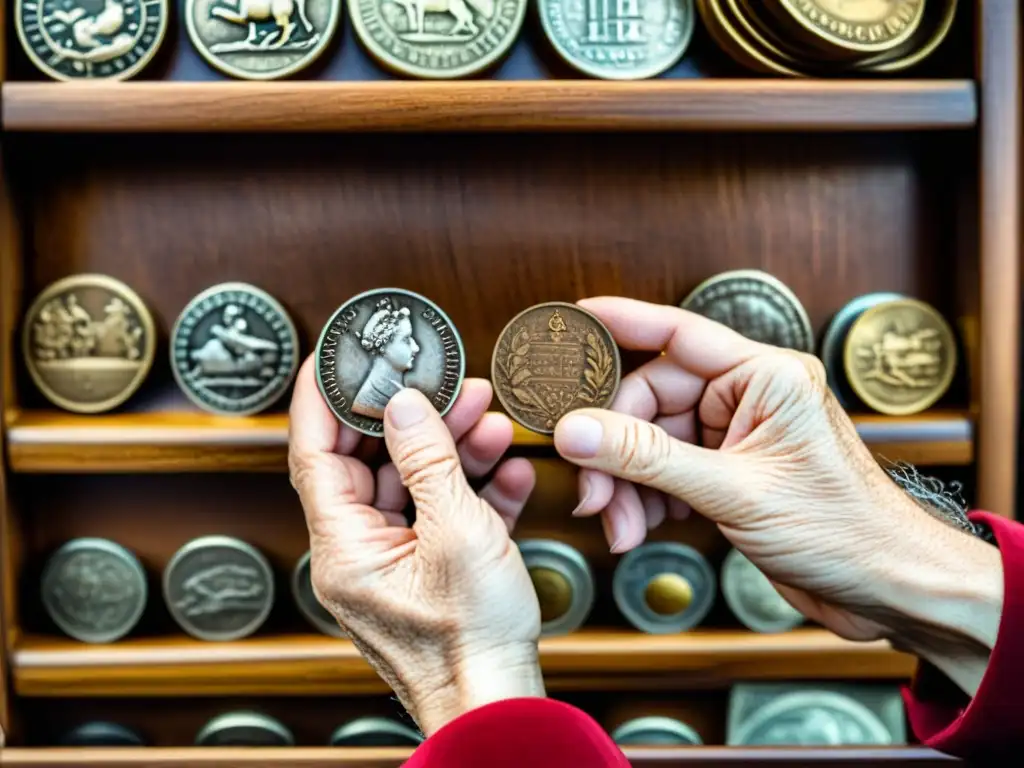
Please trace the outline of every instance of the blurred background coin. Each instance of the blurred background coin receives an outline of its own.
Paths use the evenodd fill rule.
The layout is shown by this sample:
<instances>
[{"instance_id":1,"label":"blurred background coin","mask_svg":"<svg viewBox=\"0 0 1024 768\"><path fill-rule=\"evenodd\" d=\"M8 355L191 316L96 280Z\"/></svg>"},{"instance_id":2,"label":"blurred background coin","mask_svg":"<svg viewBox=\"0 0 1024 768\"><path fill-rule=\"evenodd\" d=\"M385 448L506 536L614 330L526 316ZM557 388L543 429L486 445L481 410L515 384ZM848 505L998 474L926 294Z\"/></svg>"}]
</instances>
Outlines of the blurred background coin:
<instances>
[{"instance_id":1,"label":"blurred background coin","mask_svg":"<svg viewBox=\"0 0 1024 768\"><path fill-rule=\"evenodd\" d=\"M541 609L542 634L546 636L568 634L579 628L586 620L594 603L595 589L593 576L587 561L578 550L562 542L551 540L533 539L518 542L518 546L536 591Z\"/></svg>"},{"instance_id":2,"label":"blurred background coin","mask_svg":"<svg viewBox=\"0 0 1024 768\"><path fill-rule=\"evenodd\" d=\"M893 744L892 736L881 720L867 707L851 697L828 691L799 690L778 696L756 709L745 721L738 725L728 744L734 746L860 746Z\"/></svg>"},{"instance_id":3,"label":"blurred background coin","mask_svg":"<svg viewBox=\"0 0 1024 768\"><path fill-rule=\"evenodd\" d=\"M721 570L721 582L723 595L733 614L748 628L756 632L767 633L785 632L805 622L805 617L783 598L760 569L737 549L733 547L725 557Z\"/></svg>"},{"instance_id":4,"label":"blurred background coin","mask_svg":"<svg viewBox=\"0 0 1024 768\"><path fill-rule=\"evenodd\" d=\"M613 741L620 746L696 746L704 744L701 737L693 727L677 719L660 716L644 716L624 722L614 729L610 735Z\"/></svg>"},{"instance_id":5,"label":"blurred background coin","mask_svg":"<svg viewBox=\"0 0 1024 768\"><path fill-rule=\"evenodd\" d=\"M23 331L23 352L28 371L34 383L51 402L67 411L92 414L114 409L135 393L150 371L156 345L155 330L152 315L140 297L125 284L106 275L78 274L56 281L39 294L26 313Z\"/></svg>"},{"instance_id":6,"label":"blurred background coin","mask_svg":"<svg viewBox=\"0 0 1024 768\"><path fill-rule=\"evenodd\" d=\"M135 627L145 610L148 592L146 574L138 559L128 550L115 542L99 538L80 538L66 542L48 559L42 575L41 595L44 608L57 627L71 637L87 643L109 643L124 637Z\"/></svg>"},{"instance_id":7,"label":"blurred background coin","mask_svg":"<svg viewBox=\"0 0 1024 768\"><path fill-rule=\"evenodd\" d=\"M164 570L163 589L165 600L172 616L182 629L196 638L211 641L236 640L254 633L269 615L274 599L274 579L269 563L261 553L245 542L227 536L211 535L192 540L178 550Z\"/></svg>"},{"instance_id":8,"label":"blurred background coin","mask_svg":"<svg viewBox=\"0 0 1024 768\"><path fill-rule=\"evenodd\" d=\"M291 585L294 600L300 611L308 622L320 632L327 635L340 638L346 637L337 622L327 609L323 607L316 597L312 588L310 567L311 559L311 554L308 550L299 560L292 572Z\"/></svg>"},{"instance_id":9,"label":"blurred background coin","mask_svg":"<svg viewBox=\"0 0 1024 768\"><path fill-rule=\"evenodd\" d=\"M195 745L206 747L283 747L294 746L294 737L288 728L276 719L257 712L240 711L222 714L210 720L196 736Z\"/></svg>"},{"instance_id":10,"label":"blurred background coin","mask_svg":"<svg viewBox=\"0 0 1024 768\"><path fill-rule=\"evenodd\" d=\"M286 310L270 295L258 288L244 283L233 282L220 284L204 290L189 302L178 317L171 334L171 367L176 382L189 399L201 408L217 414L243 416L257 413L277 402L291 384L298 367L298 339L296 329Z\"/></svg>"},{"instance_id":11,"label":"blurred background coin","mask_svg":"<svg viewBox=\"0 0 1024 768\"><path fill-rule=\"evenodd\" d=\"M622 557L614 572L613 581L613 597L618 608L631 624L642 631L653 634L668 634L684 632L698 625L707 615L714 603L717 587L715 573L704 556L691 546L674 542L655 542L639 546Z\"/></svg>"},{"instance_id":12,"label":"blurred background coin","mask_svg":"<svg viewBox=\"0 0 1024 768\"><path fill-rule=\"evenodd\" d=\"M416 747L424 740L422 735L414 729L398 721L380 717L364 717L353 720L338 727L330 736L329 745L336 747Z\"/></svg>"},{"instance_id":13,"label":"blurred background coin","mask_svg":"<svg viewBox=\"0 0 1024 768\"><path fill-rule=\"evenodd\" d=\"M98 721L80 724L63 735L60 740L60 745L67 747L138 747L145 746L145 742L137 731L118 723Z\"/></svg>"}]
</instances>

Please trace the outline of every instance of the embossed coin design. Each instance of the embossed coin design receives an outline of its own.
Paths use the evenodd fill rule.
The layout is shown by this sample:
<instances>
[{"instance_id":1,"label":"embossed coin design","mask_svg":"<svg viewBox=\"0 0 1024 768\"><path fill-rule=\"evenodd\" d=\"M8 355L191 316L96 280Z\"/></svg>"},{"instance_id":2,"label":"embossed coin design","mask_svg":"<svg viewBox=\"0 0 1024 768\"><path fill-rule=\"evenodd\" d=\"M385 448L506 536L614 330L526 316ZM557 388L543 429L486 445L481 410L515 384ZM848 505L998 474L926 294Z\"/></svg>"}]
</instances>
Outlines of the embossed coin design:
<instances>
[{"instance_id":1,"label":"embossed coin design","mask_svg":"<svg viewBox=\"0 0 1024 768\"><path fill-rule=\"evenodd\" d=\"M338 747L414 747L423 742L423 736L412 728L400 722L388 718L378 717L362 717L341 725L332 733L328 745Z\"/></svg>"},{"instance_id":2,"label":"embossed coin design","mask_svg":"<svg viewBox=\"0 0 1024 768\"><path fill-rule=\"evenodd\" d=\"M322 54L333 38L341 15L341 0L186 0L184 16L189 37L199 53L211 66L235 78L254 80L268 80L289 76L308 66Z\"/></svg>"},{"instance_id":3,"label":"embossed coin design","mask_svg":"<svg viewBox=\"0 0 1024 768\"><path fill-rule=\"evenodd\" d=\"M956 341L952 329L935 309L923 302L911 298L877 304L863 313L853 324L847 336L844 353L844 368L851 387L859 398L872 409L887 415L910 415L926 410L947 392L955 375L957 363Z\"/></svg>"},{"instance_id":4,"label":"embossed coin design","mask_svg":"<svg viewBox=\"0 0 1024 768\"><path fill-rule=\"evenodd\" d=\"M167 27L169 11L169 0L16 0L14 15L18 37L27 55L34 65L49 77L64 81L95 79L122 80L133 77L150 62L164 39Z\"/></svg>"},{"instance_id":5,"label":"embossed coin design","mask_svg":"<svg viewBox=\"0 0 1024 768\"><path fill-rule=\"evenodd\" d=\"M879 53L889 51L910 39L920 25L924 15L925 0L780 0L769 5L786 13L812 36L809 41L819 38L832 47L858 53Z\"/></svg>"},{"instance_id":6,"label":"embossed coin design","mask_svg":"<svg viewBox=\"0 0 1024 768\"><path fill-rule=\"evenodd\" d=\"M587 407L603 408L610 405L618 389L621 376L621 362L618 348L610 333L597 317L575 305L562 302L551 302L533 306L516 315L501 332L492 356L491 377L497 398L511 417L526 428L542 434L552 434L559 419L572 410Z\"/></svg>"},{"instance_id":7,"label":"embossed coin design","mask_svg":"<svg viewBox=\"0 0 1024 768\"><path fill-rule=\"evenodd\" d=\"M746 627L756 632L771 633L788 631L804 622L804 617L783 598L759 568L737 549L732 548L726 556L722 564L721 575L722 592L731 611Z\"/></svg>"},{"instance_id":8,"label":"embossed coin design","mask_svg":"<svg viewBox=\"0 0 1024 768\"><path fill-rule=\"evenodd\" d=\"M314 594L311 582L311 573L310 569L311 559L310 552L306 552L297 563L292 573L291 584L293 598L301 612L310 624L324 634L335 637L342 638L346 636L332 615L323 607Z\"/></svg>"},{"instance_id":9,"label":"embossed coin design","mask_svg":"<svg viewBox=\"0 0 1024 768\"><path fill-rule=\"evenodd\" d=\"M814 352L814 339L810 321L802 304L792 291L780 281L767 273L757 270L736 270L717 275L699 284L681 304L682 308L698 313L725 325L752 340L806 352Z\"/></svg>"},{"instance_id":10,"label":"embossed coin design","mask_svg":"<svg viewBox=\"0 0 1024 768\"><path fill-rule=\"evenodd\" d=\"M136 626L145 609L148 592L146 574L136 557L125 548L109 540L97 538L81 538L68 541L50 557L42 573L41 596L45 610L56 625L69 636L87 643L109 643L124 637Z\"/></svg>"},{"instance_id":11,"label":"embossed coin design","mask_svg":"<svg viewBox=\"0 0 1024 768\"><path fill-rule=\"evenodd\" d=\"M339 420L366 435L382 436L384 409L392 396L404 387L414 388L425 394L443 416L448 411L458 395L465 373L465 353L458 331L441 309L427 298L403 289L391 288L369 291L358 295L343 304L326 323L316 347L316 369L319 388L330 408Z\"/></svg>"},{"instance_id":12,"label":"embossed coin design","mask_svg":"<svg viewBox=\"0 0 1024 768\"><path fill-rule=\"evenodd\" d=\"M703 745L702 739L695 729L686 723L672 718L661 716L645 716L626 721L615 728L610 735L612 739L618 746L664 746Z\"/></svg>"},{"instance_id":13,"label":"embossed coin design","mask_svg":"<svg viewBox=\"0 0 1024 768\"><path fill-rule=\"evenodd\" d=\"M735 736L730 739L730 745L805 746L881 745L892 744L893 738L879 718L866 707L854 699L828 691L800 691L779 696L759 708L737 728Z\"/></svg>"},{"instance_id":14,"label":"embossed coin design","mask_svg":"<svg viewBox=\"0 0 1024 768\"><path fill-rule=\"evenodd\" d=\"M592 572L586 560L581 553L572 547L559 541L539 539L518 541L521 555L536 589L541 609L542 635L550 636L570 633L579 628L586 620L593 606L596 591Z\"/></svg>"},{"instance_id":15,"label":"embossed coin design","mask_svg":"<svg viewBox=\"0 0 1024 768\"><path fill-rule=\"evenodd\" d=\"M79 413L98 413L116 408L131 396L143 382L152 365L156 343L152 316L140 297L125 284L104 275L80 274L61 279L47 287L35 300L26 313L23 331L23 350L27 369L34 383L51 402L66 410Z\"/></svg>"},{"instance_id":16,"label":"embossed coin design","mask_svg":"<svg viewBox=\"0 0 1024 768\"><path fill-rule=\"evenodd\" d=\"M250 415L263 410L278 400L291 384L298 367L298 342L296 330L286 311L273 297L256 287L243 283L224 283L205 290L192 299L180 314L171 333L170 355L173 377L189 399L205 410L224 415Z\"/></svg>"},{"instance_id":17,"label":"embossed coin design","mask_svg":"<svg viewBox=\"0 0 1024 768\"><path fill-rule=\"evenodd\" d=\"M196 737L195 742L196 746L207 746L226 747L230 746L251 747L286 747L295 745L294 736L288 728L275 718L255 712L241 711L225 713L214 718L205 724Z\"/></svg>"},{"instance_id":18,"label":"embossed coin design","mask_svg":"<svg viewBox=\"0 0 1024 768\"><path fill-rule=\"evenodd\" d=\"M656 542L640 546L623 556L615 570L613 578L613 598L620 611L632 625L645 632L653 634L669 634L687 631L697 625L706 617L714 602L717 586L715 573L702 554L690 546L673 542Z\"/></svg>"},{"instance_id":19,"label":"embossed coin design","mask_svg":"<svg viewBox=\"0 0 1024 768\"><path fill-rule=\"evenodd\" d=\"M425 79L445 79L465 77L486 70L507 52L518 35L526 15L527 0L350 0L348 6L353 28L370 53L385 66L402 74Z\"/></svg>"},{"instance_id":20,"label":"embossed coin design","mask_svg":"<svg viewBox=\"0 0 1024 768\"><path fill-rule=\"evenodd\" d=\"M681 59L693 35L696 14L692 0L547 0L539 0L539 13L544 31L557 52L570 65L591 76L605 79L626 80L650 78L661 74Z\"/></svg>"},{"instance_id":21,"label":"embossed coin design","mask_svg":"<svg viewBox=\"0 0 1024 768\"><path fill-rule=\"evenodd\" d=\"M270 614L274 596L273 573L265 557L245 542L226 536L212 535L194 539L177 551L165 569L163 579L164 598L172 616L182 629L196 638L211 641L224 641L240 639L256 631Z\"/></svg>"}]
</instances>

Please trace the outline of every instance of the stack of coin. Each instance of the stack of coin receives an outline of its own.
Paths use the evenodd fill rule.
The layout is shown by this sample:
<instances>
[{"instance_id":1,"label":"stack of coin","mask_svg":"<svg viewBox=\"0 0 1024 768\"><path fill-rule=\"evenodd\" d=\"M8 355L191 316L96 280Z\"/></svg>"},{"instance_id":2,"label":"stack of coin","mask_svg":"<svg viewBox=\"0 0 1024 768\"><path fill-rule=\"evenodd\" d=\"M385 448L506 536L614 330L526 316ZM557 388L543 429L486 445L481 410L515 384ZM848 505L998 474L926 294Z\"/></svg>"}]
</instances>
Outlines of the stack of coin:
<instances>
[{"instance_id":1,"label":"stack of coin","mask_svg":"<svg viewBox=\"0 0 1024 768\"><path fill-rule=\"evenodd\" d=\"M712 37L732 58L745 67L760 72L793 76L848 76L858 74L899 72L916 65L933 53L946 38L953 24L958 4L956 0L752 0L697 0L698 8Z\"/></svg>"}]
</instances>

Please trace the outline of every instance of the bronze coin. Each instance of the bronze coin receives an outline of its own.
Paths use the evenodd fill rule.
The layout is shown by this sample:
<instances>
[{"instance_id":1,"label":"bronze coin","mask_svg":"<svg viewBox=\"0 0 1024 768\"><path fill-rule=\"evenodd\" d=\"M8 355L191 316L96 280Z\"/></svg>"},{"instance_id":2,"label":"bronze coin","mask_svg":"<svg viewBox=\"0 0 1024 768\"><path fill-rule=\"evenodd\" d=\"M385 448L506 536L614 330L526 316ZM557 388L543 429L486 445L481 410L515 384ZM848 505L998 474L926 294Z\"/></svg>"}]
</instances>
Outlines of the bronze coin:
<instances>
[{"instance_id":1,"label":"bronze coin","mask_svg":"<svg viewBox=\"0 0 1024 768\"><path fill-rule=\"evenodd\" d=\"M562 302L548 302L531 307L515 316L506 326L500 335L492 357L491 376L497 398L510 416L527 429L543 434L552 434L559 419L572 410L588 407L604 408L610 405L618 389L621 377L621 362L617 346L609 331L596 316L573 304Z\"/></svg>"}]
</instances>

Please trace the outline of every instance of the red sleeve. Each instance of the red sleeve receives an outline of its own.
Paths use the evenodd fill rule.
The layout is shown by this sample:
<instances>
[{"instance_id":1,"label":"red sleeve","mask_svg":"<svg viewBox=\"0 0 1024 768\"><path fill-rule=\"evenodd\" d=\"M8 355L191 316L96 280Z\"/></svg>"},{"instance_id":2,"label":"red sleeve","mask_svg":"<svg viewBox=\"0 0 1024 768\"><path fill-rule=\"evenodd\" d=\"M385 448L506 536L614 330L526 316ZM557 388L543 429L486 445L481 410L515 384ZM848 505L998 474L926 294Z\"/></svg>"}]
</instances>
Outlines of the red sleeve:
<instances>
[{"instance_id":1,"label":"red sleeve","mask_svg":"<svg viewBox=\"0 0 1024 768\"><path fill-rule=\"evenodd\" d=\"M610 737L589 715L565 703L543 698L522 698L495 702L471 711L444 726L417 748L404 768L571 768L630 768L626 758Z\"/></svg>"},{"instance_id":2,"label":"red sleeve","mask_svg":"<svg viewBox=\"0 0 1024 768\"><path fill-rule=\"evenodd\" d=\"M1024 525L985 512L973 512L970 519L989 525L997 540L1003 563L1005 588L1003 609L996 642L978 691L972 700L930 664L921 663L912 685L903 692L910 724L917 737L929 747L957 756L974 758L1024 748L1024 609Z\"/></svg>"}]
</instances>

